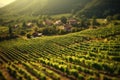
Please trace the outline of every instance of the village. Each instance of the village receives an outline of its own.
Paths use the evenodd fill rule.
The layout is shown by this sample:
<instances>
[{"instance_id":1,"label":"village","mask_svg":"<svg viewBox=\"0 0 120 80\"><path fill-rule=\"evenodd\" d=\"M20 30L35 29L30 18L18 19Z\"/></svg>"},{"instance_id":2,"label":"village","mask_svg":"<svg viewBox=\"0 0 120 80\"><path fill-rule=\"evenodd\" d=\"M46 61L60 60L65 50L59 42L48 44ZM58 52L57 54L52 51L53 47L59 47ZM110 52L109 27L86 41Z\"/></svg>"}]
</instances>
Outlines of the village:
<instances>
[{"instance_id":1,"label":"village","mask_svg":"<svg viewBox=\"0 0 120 80\"><path fill-rule=\"evenodd\" d=\"M16 31L20 33L17 33L22 36L26 36L27 38L31 38L40 37L44 35L60 35L69 33L73 32L77 32L85 29L91 28L94 29L92 28L97 28L100 24L97 20L96 18L90 19L88 19L84 16L80 17L82 18L70 17L71 18L65 17L64 16L59 19L49 18L42 19L36 20L35 20L24 22L20 24L16 24L13 26L12 27L13 30L12 30L16 35ZM108 21L105 18L102 24L107 24Z\"/></svg>"},{"instance_id":2,"label":"village","mask_svg":"<svg viewBox=\"0 0 120 80\"><path fill-rule=\"evenodd\" d=\"M67 16L62 16L58 18L54 18L49 16L40 17L32 19L24 20L23 21L21 17L21 20L16 20L8 21L7 23L7 21L3 23L3 26L8 26L6 27L2 27L7 29L2 30L5 31L3 32L5 33L1 32L0 36L0 41L12 39L19 38L23 38L27 39L40 37L45 36L62 35L70 33L78 32L86 29L95 29L100 27L104 27L110 23L111 23L112 19L111 16L105 17L107 18L99 19L94 16L91 18L87 18L87 17L83 15L79 17L73 16L65 17ZM114 22L112 23L118 24L118 22ZM10 25L7 25L8 24Z\"/></svg>"}]
</instances>

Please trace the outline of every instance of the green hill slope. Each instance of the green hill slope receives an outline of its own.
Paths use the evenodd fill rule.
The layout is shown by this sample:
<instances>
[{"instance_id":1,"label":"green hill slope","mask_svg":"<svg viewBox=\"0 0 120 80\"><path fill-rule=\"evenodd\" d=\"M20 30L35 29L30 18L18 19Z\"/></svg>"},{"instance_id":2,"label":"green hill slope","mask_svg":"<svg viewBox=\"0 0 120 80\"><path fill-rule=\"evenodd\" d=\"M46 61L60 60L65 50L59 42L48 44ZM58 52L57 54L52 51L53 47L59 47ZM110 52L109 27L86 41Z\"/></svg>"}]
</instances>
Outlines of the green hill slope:
<instances>
[{"instance_id":1,"label":"green hill slope","mask_svg":"<svg viewBox=\"0 0 120 80\"><path fill-rule=\"evenodd\" d=\"M81 11L80 9L80 13L81 13L88 16L92 16L96 15L98 17L104 17L108 15L112 15L120 13L119 6L120 8L119 2L120 4L120 0L93 0L85 6Z\"/></svg>"},{"instance_id":2,"label":"green hill slope","mask_svg":"<svg viewBox=\"0 0 120 80\"><path fill-rule=\"evenodd\" d=\"M6 78L7 80L26 79L24 80L33 79L35 80L40 79L46 80L48 79L59 80L57 79L66 80L74 80L78 79L79 80L83 80L87 79L89 80L93 79L98 80L96 79L105 80L109 80L110 79L115 80L119 80L120 76L120 30L120 26L113 26L109 27L105 27L97 29L89 29L84 31L60 36L44 37L25 40L21 39L14 40L8 41L0 42L0 66L0 74L2 78ZM9 75L11 76L5 76L7 75L5 74Z\"/></svg>"},{"instance_id":3,"label":"green hill slope","mask_svg":"<svg viewBox=\"0 0 120 80\"><path fill-rule=\"evenodd\" d=\"M22 14L20 15L26 14L33 15L48 14L56 14L67 13L71 12L72 9L75 9L80 6L84 6L85 3L89 1L87 0L82 1L84 0L16 0L16 1L9 5L4 7L1 9L0 10L1 14L5 13L3 14L13 15Z\"/></svg>"},{"instance_id":4,"label":"green hill slope","mask_svg":"<svg viewBox=\"0 0 120 80\"><path fill-rule=\"evenodd\" d=\"M85 15L89 17L96 15L98 17L104 17L108 15L113 15L119 13L120 13L120 8L119 10L120 4L119 6L120 0L16 0L16 1L0 9L0 14L3 15L28 15L32 16L44 14L45 16L45 14L50 15L58 14L69 13L72 11L78 12Z\"/></svg>"}]
</instances>

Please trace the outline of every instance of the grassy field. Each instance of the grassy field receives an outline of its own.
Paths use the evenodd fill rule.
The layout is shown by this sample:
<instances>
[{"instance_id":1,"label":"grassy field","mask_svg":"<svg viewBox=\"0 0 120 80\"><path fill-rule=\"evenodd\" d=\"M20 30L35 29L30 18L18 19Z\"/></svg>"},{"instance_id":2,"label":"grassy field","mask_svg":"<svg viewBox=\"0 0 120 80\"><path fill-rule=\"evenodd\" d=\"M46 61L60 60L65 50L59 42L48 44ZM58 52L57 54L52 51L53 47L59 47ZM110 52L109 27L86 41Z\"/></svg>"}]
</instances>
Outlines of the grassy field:
<instances>
[{"instance_id":1,"label":"grassy field","mask_svg":"<svg viewBox=\"0 0 120 80\"><path fill-rule=\"evenodd\" d=\"M67 34L68 35L54 36L44 36L39 38L27 39L19 39L0 42L0 80L119 80L120 78L120 26L107 26L109 27L104 27L96 29L88 29L80 32Z\"/></svg>"},{"instance_id":2,"label":"grassy field","mask_svg":"<svg viewBox=\"0 0 120 80\"><path fill-rule=\"evenodd\" d=\"M8 27L0 26L0 36L4 35L4 34L8 33Z\"/></svg>"},{"instance_id":3,"label":"grassy field","mask_svg":"<svg viewBox=\"0 0 120 80\"><path fill-rule=\"evenodd\" d=\"M63 14L53 15L52 18L58 18L59 19L64 16L67 17L71 16L71 14L69 13L65 13L67 14Z\"/></svg>"}]
</instances>

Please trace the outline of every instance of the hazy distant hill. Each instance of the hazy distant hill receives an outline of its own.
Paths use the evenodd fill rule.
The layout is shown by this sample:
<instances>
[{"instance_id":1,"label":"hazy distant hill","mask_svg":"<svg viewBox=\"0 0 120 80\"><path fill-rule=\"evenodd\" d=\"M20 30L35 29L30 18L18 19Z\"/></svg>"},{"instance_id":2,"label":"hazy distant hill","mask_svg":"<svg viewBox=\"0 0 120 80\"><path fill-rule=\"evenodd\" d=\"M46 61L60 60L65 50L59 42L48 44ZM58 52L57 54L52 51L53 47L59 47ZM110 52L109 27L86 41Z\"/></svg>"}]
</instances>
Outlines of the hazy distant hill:
<instances>
[{"instance_id":1,"label":"hazy distant hill","mask_svg":"<svg viewBox=\"0 0 120 80\"><path fill-rule=\"evenodd\" d=\"M120 4L120 0L16 0L16 1L0 9L0 14L9 15L37 15L45 14L49 15L50 13L50 15L65 13L69 13L73 10L74 12L78 12L88 16L90 17L94 15L98 16L99 17L103 17L108 15L112 15L118 13L120 13L120 9L119 9L120 7L119 2Z\"/></svg>"}]
</instances>

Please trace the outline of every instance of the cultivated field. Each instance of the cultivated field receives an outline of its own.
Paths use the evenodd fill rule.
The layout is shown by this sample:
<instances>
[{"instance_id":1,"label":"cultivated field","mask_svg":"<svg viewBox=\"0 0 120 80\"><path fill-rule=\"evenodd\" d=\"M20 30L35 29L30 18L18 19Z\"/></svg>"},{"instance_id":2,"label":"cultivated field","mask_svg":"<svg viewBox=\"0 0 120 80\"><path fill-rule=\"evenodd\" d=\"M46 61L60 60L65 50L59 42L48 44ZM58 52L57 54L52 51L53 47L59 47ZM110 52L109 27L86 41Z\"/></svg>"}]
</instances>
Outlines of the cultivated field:
<instances>
[{"instance_id":1,"label":"cultivated field","mask_svg":"<svg viewBox=\"0 0 120 80\"><path fill-rule=\"evenodd\" d=\"M104 27L97 29L90 29L75 33L71 33L66 35L56 36L52 36L46 37L46 36L38 38L28 39L19 39L0 42L0 80L119 80L120 78L120 26L113 26L111 27Z\"/></svg>"}]
</instances>

